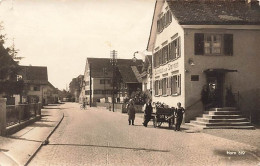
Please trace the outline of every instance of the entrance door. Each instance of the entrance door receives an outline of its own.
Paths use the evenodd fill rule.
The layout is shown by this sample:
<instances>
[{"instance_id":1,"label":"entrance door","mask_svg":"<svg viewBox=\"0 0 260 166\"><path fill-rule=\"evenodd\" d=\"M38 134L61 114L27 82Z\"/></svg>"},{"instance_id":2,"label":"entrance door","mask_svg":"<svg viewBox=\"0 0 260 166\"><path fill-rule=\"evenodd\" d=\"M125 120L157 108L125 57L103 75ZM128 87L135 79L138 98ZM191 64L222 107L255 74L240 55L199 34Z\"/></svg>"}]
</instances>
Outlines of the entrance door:
<instances>
[{"instance_id":1,"label":"entrance door","mask_svg":"<svg viewBox=\"0 0 260 166\"><path fill-rule=\"evenodd\" d=\"M208 96L209 101L208 101L211 108L218 107L223 107L223 89L224 73L217 73L213 72L215 73L207 73L207 77L208 93L209 93Z\"/></svg>"}]
</instances>

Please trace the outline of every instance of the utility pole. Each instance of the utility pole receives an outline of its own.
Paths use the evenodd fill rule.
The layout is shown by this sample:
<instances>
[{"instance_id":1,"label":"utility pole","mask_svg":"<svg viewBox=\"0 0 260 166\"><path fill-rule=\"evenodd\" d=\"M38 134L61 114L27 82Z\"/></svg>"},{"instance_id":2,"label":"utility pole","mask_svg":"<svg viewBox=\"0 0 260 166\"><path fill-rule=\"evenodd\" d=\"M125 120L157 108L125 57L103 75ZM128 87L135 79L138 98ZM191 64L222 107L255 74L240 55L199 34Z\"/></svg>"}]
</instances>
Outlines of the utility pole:
<instances>
[{"instance_id":1,"label":"utility pole","mask_svg":"<svg viewBox=\"0 0 260 166\"><path fill-rule=\"evenodd\" d=\"M113 112L114 112L115 97L115 68L117 61L117 51L114 50L110 52L111 59L110 60L110 61L112 65L113 74L112 75L112 83L113 89L112 94L112 98Z\"/></svg>"},{"instance_id":2,"label":"utility pole","mask_svg":"<svg viewBox=\"0 0 260 166\"><path fill-rule=\"evenodd\" d=\"M89 91L90 95L90 100L89 98L90 104L90 108L92 105L92 84L91 71L91 63L89 63L89 74L90 80L89 84L90 88L90 93Z\"/></svg>"},{"instance_id":3,"label":"utility pole","mask_svg":"<svg viewBox=\"0 0 260 166\"><path fill-rule=\"evenodd\" d=\"M105 101L106 103L106 79L107 69L105 68L103 68L104 82L104 89Z\"/></svg>"}]
</instances>

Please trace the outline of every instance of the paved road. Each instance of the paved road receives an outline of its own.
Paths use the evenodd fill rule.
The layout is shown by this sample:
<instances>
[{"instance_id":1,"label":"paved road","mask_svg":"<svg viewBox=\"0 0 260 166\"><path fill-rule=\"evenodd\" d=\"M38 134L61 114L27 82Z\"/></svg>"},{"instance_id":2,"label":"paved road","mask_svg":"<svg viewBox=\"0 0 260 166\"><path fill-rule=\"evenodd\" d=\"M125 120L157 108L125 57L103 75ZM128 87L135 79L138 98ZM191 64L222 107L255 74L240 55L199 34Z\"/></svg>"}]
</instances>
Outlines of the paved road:
<instances>
[{"instance_id":1,"label":"paved road","mask_svg":"<svg viewBox=\"0 0 260 166\"><path fill-rule=\"evenodd\" d=\"M166 128L154 129L151 125L146 128L142 126L142 118L137 118L134 126L129 126L127 120L127 116L119 113L114 113L98 108L92 108L83 111L78 109L80 104L72 103L62 105L65 116L62 122L50 139L50 143L42 148L37 154L30 164L31 166L52 165L139 165L216 165L258 165L260 161L257 155L257 148L249 145L217 137L203 133L196 133L176 132ZM242 155L237 155L239 150Z\"/></svg>"}]
</instances>

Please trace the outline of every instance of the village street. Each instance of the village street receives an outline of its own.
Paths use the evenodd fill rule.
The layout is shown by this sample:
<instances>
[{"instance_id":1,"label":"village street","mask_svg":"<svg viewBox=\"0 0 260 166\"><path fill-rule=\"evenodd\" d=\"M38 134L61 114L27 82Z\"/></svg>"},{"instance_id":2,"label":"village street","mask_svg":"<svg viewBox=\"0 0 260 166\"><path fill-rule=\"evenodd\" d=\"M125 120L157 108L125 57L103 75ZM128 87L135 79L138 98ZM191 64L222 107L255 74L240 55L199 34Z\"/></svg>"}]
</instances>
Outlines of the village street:
<instances>
[{"instance_id":1,"label":"village street","mask_svg":"<svg viewBox=\"0 0 260 166\"><path fill-rule=\"evenodd\" d=\"M97 108L93 107L86 110L80 110L78 103L67 103L60 106L65 116L60 125L49 140L49 144L42 147L36 155L29 165L91 165L256 165L260 162L257 153L258 149L256 147L222 138L199 132L195 133L189 133L184 131L178 132L164 128L153 128L151 121L147 128L142 126L142 118L137 117L134 126L129 126L127 120L127 115L115 112L110 112L102 108Z\"/></svg>"}]
</instances>

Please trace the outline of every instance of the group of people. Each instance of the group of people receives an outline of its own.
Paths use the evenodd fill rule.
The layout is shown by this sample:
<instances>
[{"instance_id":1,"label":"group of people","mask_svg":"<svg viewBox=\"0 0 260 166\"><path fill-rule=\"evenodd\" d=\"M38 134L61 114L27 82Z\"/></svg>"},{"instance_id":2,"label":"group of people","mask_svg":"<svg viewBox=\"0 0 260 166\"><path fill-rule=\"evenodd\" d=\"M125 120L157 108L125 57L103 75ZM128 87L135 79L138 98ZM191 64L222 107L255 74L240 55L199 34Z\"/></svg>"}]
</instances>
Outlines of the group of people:
<instances>
[{"instance_id":1,"label":"group of people","mask_svg":"<svg viewBox=\"0 0 260 166\"><path fill-rule=\"evenodd\" d=\"M177 105L177 107L174 112L174 115L176 119L175 127L175 131L180 131L180 127L183 119L183 115L185 111L186 110L182 107L180 102L178 102ZM147 127L147 126L149 122L152 118L152 114L153 110L152 106L151 101L150 99L147 99L147 101L145 105L144 115L144 119L143 126ZM129 125L134 125L135 116L136 110L135 111L134 101L131 99L129 102L129 104L127 106L128 119Z\"/></svg>"}]
</instances>

